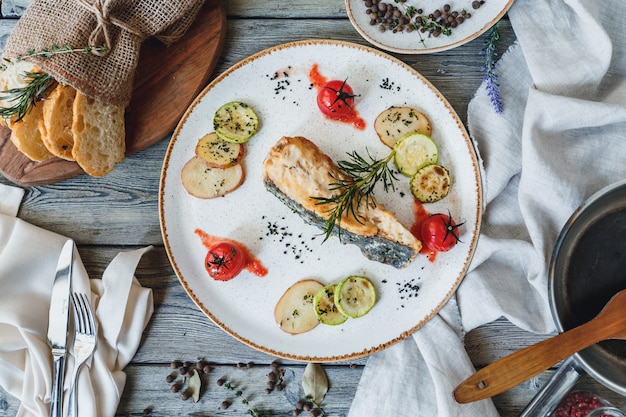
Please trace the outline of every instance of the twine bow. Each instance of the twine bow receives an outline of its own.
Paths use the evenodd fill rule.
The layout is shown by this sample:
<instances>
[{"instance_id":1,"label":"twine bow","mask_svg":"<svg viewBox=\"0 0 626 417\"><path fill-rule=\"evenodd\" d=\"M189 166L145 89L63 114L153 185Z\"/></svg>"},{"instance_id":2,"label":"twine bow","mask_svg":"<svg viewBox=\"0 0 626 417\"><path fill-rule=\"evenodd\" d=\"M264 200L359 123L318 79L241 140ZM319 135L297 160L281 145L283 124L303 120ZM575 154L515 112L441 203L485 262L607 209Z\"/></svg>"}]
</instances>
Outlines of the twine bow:
<instances>
[{"instance_id":1,"label":"twine bow","mask_svg":"<svg viewBox=\"0 0 626 417\"><path fill-rule=\"evenodd\" d=\"M120 20L110 15L109 5L112 0L94 0L91 2L88 0L77 0L81 5L94 14L96 21L96 26L90 35L89 40L91 47L91 53L98 56L104 56L110 51L112 46L109 31L110 26L114 25L133 34L137 35L141 39L146 38L140 31ZM97 47L99 40L103 36L106 49L102 51L102 48Z\"/></svg>"}]
</instances>

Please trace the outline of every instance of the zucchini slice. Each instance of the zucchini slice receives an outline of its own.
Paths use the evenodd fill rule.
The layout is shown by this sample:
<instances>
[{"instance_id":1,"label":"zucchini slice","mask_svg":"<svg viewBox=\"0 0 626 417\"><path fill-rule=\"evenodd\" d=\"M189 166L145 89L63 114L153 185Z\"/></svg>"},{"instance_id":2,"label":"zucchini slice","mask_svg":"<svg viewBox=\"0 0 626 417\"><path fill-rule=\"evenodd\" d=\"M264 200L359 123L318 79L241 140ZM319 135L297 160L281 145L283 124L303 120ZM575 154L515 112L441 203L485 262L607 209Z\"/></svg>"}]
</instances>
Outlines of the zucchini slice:
<instances>
[{"instance_id":1,"label":"zucchini slice","mask_svg":"<svg viewBox=\"0 0 626 417\"><path fill-rule=\"evenodd\" d=\"M432 164L424 167L417 171L410 181L410 188L413 195L422 203L432 203L440 200L447 196L451 185L451 180L449 172L445 167L437 164Z\"/></svg>"},{"instance_id":2,"label":"zucchini slice","mask_svg":"<svg viewBox=\"0 0 626 417\"><path fill-rule=\"evenodd\" d=\"M395 152L394 157L395 164L399 171L406 176L411 177L420 169L424 166L437 163L438 159L438 150L437 146L429 136L418 133L409 133L399 140L394 147Z\"/></svg>"},{"instance_id":3,"label":"zucchini slice","mask_svg":"<svg viewBox=\"0 0 626 417\"><path fill-rule=\"evenodd\" d=\"M369 312L376 302L376 291L372 282L365 277L353 275L346 278L337 285L334 296L334 302L340 312L344 315L350 318L356 318L361 317Z\"/></svg>"},{"instance_id":4,"label":"zucchini slice","mask_svg":"<svg viewBox=\"0 0 626 417\"><path fill-rule=\"evenodd\" d=\"M324 324L329 325L338 325L344 323L348 317L342 314L334 303L334 295L337 285L331 284L320 289L315 295L314 300L315 312L319 321Z\"/></svg>"},{"instance_id":5,"label":"zucchini slice","mask_svg":"<svg viewBox=\"0 0 626 417\"><path fill-rule=\"evenodd\" d=\"M245 143L257 132L259 120L253 109L245 103L232 101L222 105L216 112L213 119L214 130L219 137L227 141L237 143Z\"/></svg>"}]
</instances>

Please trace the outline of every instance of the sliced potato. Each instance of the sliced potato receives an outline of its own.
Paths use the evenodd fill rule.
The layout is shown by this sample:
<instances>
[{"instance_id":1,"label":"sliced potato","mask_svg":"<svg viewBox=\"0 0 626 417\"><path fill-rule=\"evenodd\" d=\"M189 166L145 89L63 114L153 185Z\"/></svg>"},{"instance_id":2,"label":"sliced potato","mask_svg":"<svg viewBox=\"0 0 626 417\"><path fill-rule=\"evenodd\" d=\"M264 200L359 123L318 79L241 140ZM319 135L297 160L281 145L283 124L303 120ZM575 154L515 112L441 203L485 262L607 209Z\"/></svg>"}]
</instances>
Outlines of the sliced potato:
<instances>
[{"instance_id":1,"label":"sliced potato","mask_svg":"<svg viewBox=\"0 0 626 417\"><path fill-rule=\"evenodd\" d=\"M350 318L356 318L361 317L369 312L376 302L376 291L372 282L365 277L353 275L346 278L337 285L334 296L335 298L334 303L342 314Z\"/></svg>"},{"instance_id":2,"label":"sliced potato","mask_svg":"<svg viewBox=\"0 0 626 417\"><path fill-rule=\"evenodd\" d=\"M219 168L211 167L198 157L193 157L186 163L181 172L181 178L184 188L192 195L199 198L208 199L222 196L237 189L243 182L245 176L242 164L237 164L227 168Z\"/></svg>"},{"instance_id":3,"label":"sliced potato","mask_svg":"<svg viewBox=\"0 0 626 417\"><path fill-rule=\"evenodd\" d=\"M397 141L409 133L417 132L429 136L432 134L432 126L428 117L423 113L411 107L390 107L379 114L374 123L374 128L381 141L392 149Z\"/></svg>"},{"instance_id":4,"label":"sliced potato","mask_svg":"<svg viewBox=\"0 0 626 417\"><path fill-rule=\"evenodd\" d=\"M348 317L341 313L335 304L334 300L335 298L334 294L336 289L336 285L331 284L324 287L317 292L314 299L314 306L317 317L321 323L329 325L338 325L344 323Z\"/></svg>"},{"instance_id":5,"label":"sliced potato","mask_svg":"<svg viewBox=\"0 0 626 417\"><path fill-rule=\"evenodd\" d=\"M424 167L417 171L410 181L410 188L413 196L423 203L432 203L440 200L447 196L449 192L451 184L451 180L449 172L445 167L437 164L432 164Z\"/></svg>"},{"instance_id":6,"label":"sliced potato","mask_svg":"<svg viewBox=\"0 0 626 417\"><path fill-rule=\"evenodd\" d=\"M314 300L315 294L325 286L318 281L311 279L308 279L297 282L287 289L276 304L274 312L275 321L279 325L280 329L290 334L300 334L311 330L316 327L319 323L314 307Z\"/></svg>"},{"instance_id":7,"label":"sliced potato","mask_svg":"<svg viewBox=\"0 0 626 417\"><path fill-rule=\"evenodd\" d=\"M197 143L195 151L196 156L202 159L207 164L212 167L225 168L232 166L240 162L244 152L244 146L239 143L228 142L219 137L214 131L203 136Z\"/></svg>"}]
</instances>

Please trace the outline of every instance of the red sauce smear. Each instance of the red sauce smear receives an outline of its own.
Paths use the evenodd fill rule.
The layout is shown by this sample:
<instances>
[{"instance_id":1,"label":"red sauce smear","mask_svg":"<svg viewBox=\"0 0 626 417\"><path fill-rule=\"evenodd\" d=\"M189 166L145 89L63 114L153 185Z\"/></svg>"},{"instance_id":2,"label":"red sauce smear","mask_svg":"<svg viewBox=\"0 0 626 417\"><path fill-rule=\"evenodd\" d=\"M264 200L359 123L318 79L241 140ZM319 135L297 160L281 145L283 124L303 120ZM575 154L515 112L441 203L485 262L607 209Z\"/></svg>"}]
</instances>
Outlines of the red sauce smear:
<instances>
[{"instance_id":1,"label":"red sauce smear","mask_svg":"<svg viewBox=\"0 0 626 417\"><path fill-rule=\"evenodd\" d=\"M244 269L257 276L262 277L266 276L268 272L267 268L263 265L261 261L253 255L246 246L236 240L214 236L207 233L200 229L195 229L195 233L199 236L202 242L203 246L209 250L218 243L223 242L229 242L240 246L244 252L246 260Z\"/></svg>"},{"instance_id":2,"label":"red sauce smear","mask_svg":"<svg viewBox=\"0 0 626 417\"><path fill-rule=\"evenodd\" d=\"M424 207L422 203L418 200L414 199L413 211L414 217L414 222L410 230L413 235L422 242L421 231L421 227L423 223L431 214ZM433 263L436 259L436 256L438 252L429 248L424 245L423 244L420 253L426 255L429 261Z\"/></svg>"},{"instance_id":3,"label":"red sauce smear","mask_svg":"<svg viewBox=\"0 0 626 417\"><path fill-rule=\"evenodd\" d=\"M356 110L352 109L352 111L347 115L345 115L340 118L334 118L326 117L333 120L344 122L351 124L356 128L360 130L364 130L366 126L366 122L360 116ZM315 89L319 91L329 80L320 73L318 68L318 64L314 64L309 72L309 79Z\"/></svg>"}]
</instances>

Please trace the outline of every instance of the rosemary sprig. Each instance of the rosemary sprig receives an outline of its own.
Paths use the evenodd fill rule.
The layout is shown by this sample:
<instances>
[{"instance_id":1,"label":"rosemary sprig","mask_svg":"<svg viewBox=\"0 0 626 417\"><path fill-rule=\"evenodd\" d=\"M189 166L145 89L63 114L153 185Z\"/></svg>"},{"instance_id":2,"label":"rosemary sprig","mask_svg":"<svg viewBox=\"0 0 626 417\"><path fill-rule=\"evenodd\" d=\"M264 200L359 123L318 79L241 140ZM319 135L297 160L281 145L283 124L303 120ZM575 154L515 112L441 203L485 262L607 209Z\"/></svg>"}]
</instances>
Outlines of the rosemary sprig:
<instances>
[{"instance_id":1,"label":"rosemary sprig","mask_svg":"<svg viewBox=\"0 0 626 417\"><path fill-rule=\"evenodd\" d=\"M367 150L367 158L361 156L355 151L348 153L349 159L338 161L338 167L343 175L336 176L332 175L334 182L329 184L330 190L334 195L330 197L310 197L318 201L317 204L332 206L326 211L328 215L325 221L324 229L325 241L331 236L336 225L340 238L340 223L344 214L351 215L358 221L362 223L358 215L358 209L364 203L368 205L373 202L372 198L376 184L382 182L383 187L386 192L390 190L395 191L394 180L398 179L393 171L389 168L388 164L396 153L394 149L385 158L375 159Z\"/></svg>"},{"instance_id":2,"label":"rosemary sprig","mask_svg":"<svg viewBox=\"0 0 626 417\"><path fill-rule=\"evenodd\" d=\"M14 58L18 62L28 57L32 57L46 59L50 59L52 56L73 53L81 53L87 55L105 54L108 50L105 45L88 45L81 48L75 48L69 45L60 45L54 44L49 47L38 50L30 49L26 51L26 53L18 55ZM13 61L11 58L7 58L5 57L0 68L1 71L5 71Z\"/></svg>"},{"instance_id":3,"label":"rosemary sprig","mask_svg":"<svg viewBox=\"0 0 626 417\"><path fill-rule=\"evenodd\" d=\"M0 91L0 118L7 120L12 119L19 121L26 115L31 106L44 99L51 90L57 83L55 79L45 72L26 72L23 74L26 86ZM48 59L56 55L72 53L82 53L88 55L98 55L107 53L107 47L100 45L90 45L80 48L75 48L68 45L61 46L55 44L48 48L44 48L38 51L30 49L24 54L20 54L13 58L4 57L0 66L0 71L6 71L14 62L19 62L28 57L32 57Z\"/></svg>"},{"instance_id":4,"label":"rosemary sprig","mask_svg":"<svg viewBox=\"0 0 626 417\"><path fill-rule=\"evenodd\" d=\"M25 72L24 77L27 82L25 86L11 89L0 92L0 102L8 103L4 106L0 107L0 117L6 120L14 118L17 122L25 116L29 109L44 98L52 88L56 85L56 81L48 74L43 72Z\"/></svg>"}]
</instances>

